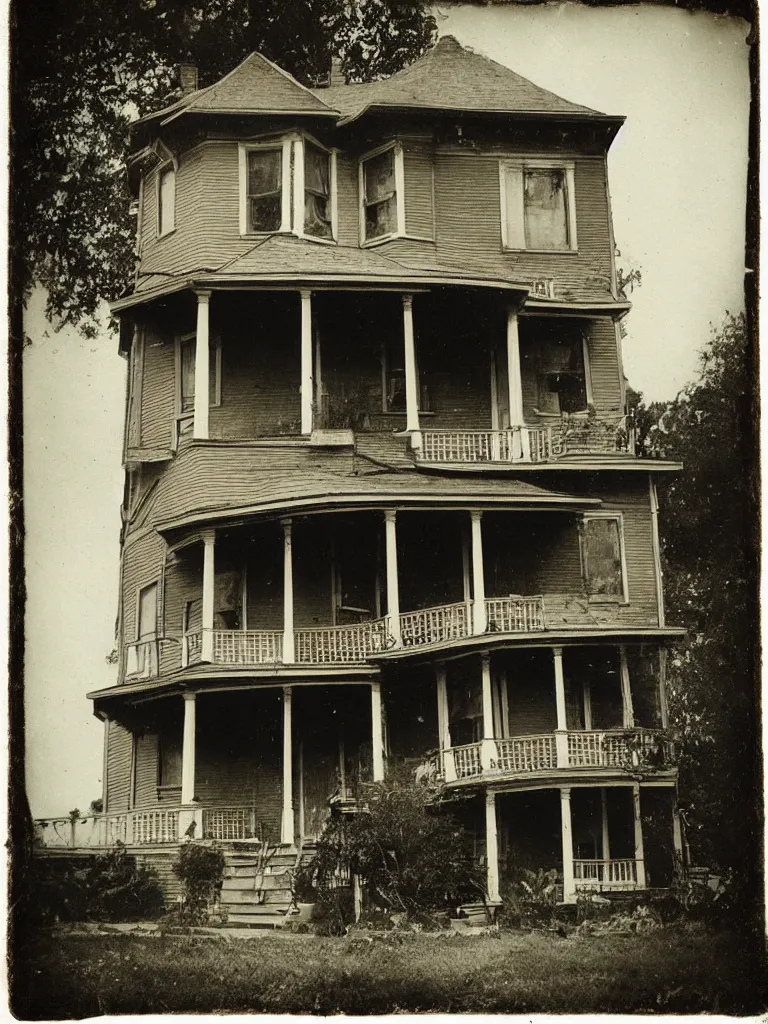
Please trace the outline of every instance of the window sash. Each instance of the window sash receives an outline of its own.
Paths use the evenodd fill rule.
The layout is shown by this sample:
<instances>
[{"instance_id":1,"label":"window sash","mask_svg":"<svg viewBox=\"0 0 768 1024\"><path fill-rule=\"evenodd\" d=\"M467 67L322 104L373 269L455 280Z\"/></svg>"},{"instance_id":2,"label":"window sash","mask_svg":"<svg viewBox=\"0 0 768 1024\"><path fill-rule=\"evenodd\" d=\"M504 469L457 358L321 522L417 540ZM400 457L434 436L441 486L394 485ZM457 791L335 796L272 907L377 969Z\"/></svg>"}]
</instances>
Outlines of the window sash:
<instances>
[{"instance_id":1,"label":"window sash","mask_svg":"<svg viewBox=\"0 0 768 1024\"><path fill-rule=\"evenodd\" d=\"M196 337L181 339L179 350L179 415L190 414L194 413L195 383ZM219 358L219 343L209 345L209 403L212 407L218 404L220 359Z\"/></svg>"},{"instance_id":2,"label":"window sash","mask_svg":"<svg viewBox=\"0 0 768 1024\"><path fill-rule=\"evenodd\" d=\"M573 165L567 162L561 164L532 160L523 162L501 162L502 220L503 245L506 249L532 250L554 252L570 252L576 250L576 226L573 206L574 198Z\"/></svg>"},{"instance_id":3,"label":"window sash","mask_svg":"<svg viewBox=\"0 0 768 1024\"><path fill-rule=\"evenodd\" d=\"M163 235L173 230L175 226L175 170L172 166L159 171L158 188L158 235Z\"/></svg>"},{"instance_id":4,"label":"window sash","mask_svg":"<svg viewBox=\"0 0 768 1024\"><path fill-rule=\"evenodd\" d=\"M623 544L621 522L618 517L595 517L584 518L582 526L582 550L583 572L586 591L589 598L623 602L626 598L626 583L624 567Z\"/></svg>"},{"instance_id":5,"label":"window sash","mask_svg":"<svg viewBox=\"0 0 768 1024\"><path fill-rule=\"evenodd\" d=\"M394 147L366 159L362 163L364 226L364 240L371 240L395 233L398 229L398 210L396 152Z\"/></svg>"},{"instance_id":6,"label":"window sash","mask_svg":"<svg viewBox=\"0 0 768 1024\"><path fill-rule=\"evenodd\" d=\"M279 231L282 226L282 201L283 153L282 148L248 150L247 155L246 184L247 193L248 227L250 231L259 232Z\"/></svg>"},{"instance_id":7,"label":"window sash","mask_svg":"<svg viewBox=\"0 0 768 1024\"><path fill-rule=\"evenodd\" d=\"M304 148L304 197L303 228L304 234L324 238L333 238L331 198L331 155L306 142Z\"/></svg>"}]
</instances>

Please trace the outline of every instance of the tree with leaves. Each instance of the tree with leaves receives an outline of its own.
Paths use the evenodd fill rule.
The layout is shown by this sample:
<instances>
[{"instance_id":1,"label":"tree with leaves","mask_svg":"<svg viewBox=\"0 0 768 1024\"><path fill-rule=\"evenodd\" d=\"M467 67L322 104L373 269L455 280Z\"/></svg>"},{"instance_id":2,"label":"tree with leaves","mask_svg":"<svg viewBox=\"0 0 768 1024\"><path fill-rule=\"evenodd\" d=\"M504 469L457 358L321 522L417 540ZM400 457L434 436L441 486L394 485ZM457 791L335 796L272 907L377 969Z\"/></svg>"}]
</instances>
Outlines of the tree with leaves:
<instances>
[{"instance_id":1,"label":"tree with leaves","mask_svg":"<svg viewBox=\"0 0 768 1024\"><path fill-rule=\"evenodd\" d=\"M760 822L759 750L757 666L757 480L752 363L745 317L727 315L701 354L699 379L682 390L673 401L648 407L636 400L645 454L682 461L685 467L660 490L660 518L668 622L686 627L688 636L671 651L669 678L670 713L682 737L679 796L688 821L688 836L695 860L721 870L734 869L755 894Z\"/></svg>"},{"instance_id":2,"label":"tree with leaves","mask_svg":"<svg viewBox=\"0 0 768 1024\"><path fill-rule=\"evenodd\" d=\"M76 325L94 335L100 303L118 296L131 279L135 230L123 166L131 121L177 100L176 67L184 61L198 66L200 87L212 84L257 49L306 84L315 85L327 75L332 57L339 58L346 79L355 82L385 77L416 60L436 38L436 24L424 3L387 0L234 0L84 0L16 0L13 11L12 97L13 155L12 222L14 289L23 296L34 282L44 285L48 294L47 314L55 323Z\"/></svg>"}]
</instances>

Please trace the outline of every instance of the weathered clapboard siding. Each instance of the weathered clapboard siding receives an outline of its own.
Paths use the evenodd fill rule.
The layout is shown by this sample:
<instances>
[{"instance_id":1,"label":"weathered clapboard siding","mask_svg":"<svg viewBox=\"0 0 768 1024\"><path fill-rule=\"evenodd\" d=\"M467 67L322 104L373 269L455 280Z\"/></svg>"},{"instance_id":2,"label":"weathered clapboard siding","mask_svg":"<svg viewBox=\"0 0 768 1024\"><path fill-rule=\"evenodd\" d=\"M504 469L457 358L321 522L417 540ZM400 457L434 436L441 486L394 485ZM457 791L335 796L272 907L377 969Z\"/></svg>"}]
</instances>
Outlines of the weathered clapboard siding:
<instances>
[{"instance_id":1,"label":"weathered clapboard siding","mask_svg":"<svg viewBox=\"0 0 768 1024\"><path fill-rule=\"evenodd\" d=\"M556 714L554 672L552 653L547 650L513 652L495 662L506 669L509 712L507 733L511 736L533 735L552 732L556 727Z\"/></svg>"},{"instance_id":2,"label":"weathered clapboard siding","mask_svg":"<svg viewBox=\"0 0 768 1024\"><path fill-rule=\"evenodd\" d=\"M154 531L141 534L136 533L126 540L124 552L122 605L123 611L123 635L126 643L133 641L136 636L137 597L139 589L156 582L159 586L158 601L158 609L162 608L161 582L165 543ZM160 630L161 614L158 610L158 633Z\"/></svg>"},{"instance_id":3,"label":"weathered clapboard siding","mask_svg":"<svg viewBox=\"0 0 768 1024\"><path fill-rule=\"evenodd\" d=\"M405 234L433 239L435 227L434 208L434 161L432 144L427 141L407 140L403 146L404 181L405 187L404 203L405 213Z\"/></svg>"},{"instance_id":4,"label":"weathered clapboard siding","mask_svg":"<svg viewBox=\"0 0 768 1024\"><path fill-rule=\"evenodd\" d=\"M620 410L622 394L615 325L609 317L593 318L588 323L588 347L589 369L594 405L597 413Z\"/></svg>"},{"instance_id":5,"label":"weathered clapboard siding","mask_svg":"<svg viewBox=\"0 0 768 1024\"><path fill-rule=\"evenodd\" d=\"M159 745L157 732L144 732L136 736L136 755L134 801L134 808L139 809L153 807L158 803L158 759Z\"/></svg>"},{"instance_id":6,"label":"weathered clapboard siding","mask_svg":"<svg viewBox=\"0 0 768 1024\"><path fill-rule=\"evenodd\" d=\"M137 864L152 868L157 874L159 884L163 894L166 908L171 908L178 900L182 894L183 884L173 871L173 865L178 858L178 849L159 848L150 850L145 846L129 847L128 852L135 856Z\"/></svg>"},{"instance_id":7,"label":"weathered clapboard siding","mask_svg":"<svg viewBox=\"0 0 768 1024\"><path fill-rule=\"evenodd\" d=\"M118 813L129 809L132 748L132 734L116 721L110 721L108 726L107 751L106 812L111 813Z\"/></svg>"},{"instance_id":8,"label":"weathered clapboard siding","mask_svg":"<svg viewBox=\"0 0 768 1024\"><path fill-rule=\"evenodd\" d=\"M554 513L539 514L513 512L486 512L483 523L484 561L486 592L489 596L502 596L512 594L563 593L579 594L583 589L576 517L568 514Z\"/></svg>"},{"instance_id":9,"label":"weathered clapboard siding","mask_svg":"<svg viewBox=\"0 0 768 1024\"><path fill-rule=\"evenodd\" d=\"M337 199L338 221L338 244L349 246L358 246L360 241L359 186L359 172L357 159L342 152L337 152Z\"/></svg>"},{"instance_id":10,"label":"weathered clapboard siding","mask_svg":"<svg viewBox=\"0 0 768 1024\"><path fill-rule=\"evenodd\" d=\"M604 166L601 158L582 157L575 161L575 199L577 223L578 253L502 253L499 166L499 156L474 153L460 154L438 150L435 170L437 255L469 267L483 268L513 276L523 282L544 278L554 279L557 298L566 299L586 298L596 292L610 292L611 258Z\"/></svg>"},{"instance_id":11,"label":"weathered clapboard siding","mask_svg":"<svg viewBox=\"0 0 768 1024\"><path fill-rule=\"evenodd\" d=\"M143 377L141 391L141 445L150 448L170 448L172 435L172 423L175 407L175 347L173 337L160 329L147 326L144 333L143 356Z\"/></svg>"},{"instance_id":12,"label":"weathered clapboard siding","mask_svg":"<svg viewBox=\"0 0 768 1024\"><path fill-rule=\"evenodd\" d=\"M184 154L178 164L175 177L175 226L173 231L161 237L157 237L157 179L160 168L155 168L145 176L143 189L144 207L142 219L141 271L146 273L157 272L171 273L188 266L187 259L199 243L197 236L200 228L200 207L210 168L203 169L200 148Z\"/></svg>"},{"instance_id":13,"label":"weathered clapboard siding","mask_svg":"<svg viewBox=\"0 0 768 1024\"><path fill-rule=\"evenodd\" d=\"M183 631L183 619L186 602L195 602L196 606L193 610L200 619L202 596L202 544L197 544L180 552L176 558L169 560L165 571L163 608L161 615L161 635L168 640L160 645L160 666L162 672L173 671L181 666L181 639ZM191 628L196 624L192 621Z\"/></svg>"},{"instance_id":14,"label":"weathered clapboard siding","mask_svg":"<svg viewBox=\"0 0 768 1024\"><path fill-rule=\"evenodd\" d=\"M258 827L274 841L279 838L282 800L282 697L278 688L269 691L247 694L201 695L198 699L195 797L205 806L253 807Z\"/></svg>"}]
</instances>

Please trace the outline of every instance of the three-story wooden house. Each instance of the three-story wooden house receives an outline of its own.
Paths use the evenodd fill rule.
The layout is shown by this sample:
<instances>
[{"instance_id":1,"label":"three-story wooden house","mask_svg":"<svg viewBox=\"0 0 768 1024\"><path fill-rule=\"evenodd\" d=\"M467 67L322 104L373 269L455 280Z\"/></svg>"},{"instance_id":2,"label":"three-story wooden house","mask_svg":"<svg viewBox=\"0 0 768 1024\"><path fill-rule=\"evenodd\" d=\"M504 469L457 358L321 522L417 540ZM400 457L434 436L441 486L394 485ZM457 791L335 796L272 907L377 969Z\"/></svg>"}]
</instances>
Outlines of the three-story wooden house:
<instances>
[{"instance_id":1,"label":"three-story wooden house","mask_svg":"<svg viewBox=\"0 0 768 1024\"><path fill-rule=\"evenodd\" d=\"M124 456L126 477L120 585L118 685L89 695L106 726L103 835L148 850L171 849L186 832L227 841L254 837L289 848L317 837L332 806L354 804L361 786L402 763L463 795L457 811L475 835L492 902L513 865L560 869L566 903L582 889L608 891L667 886L681 841L664 695L664 641L680 632L664 622L655 479L678 466L636 457L627 411L619 325L629 306L617 287L606 155L624 120L569 102L445 37L416 63L382 82L308 89L256 52L220 81L135 124L129 170L138 210L136 285L113 305L129 367Z\"/></svg>"}]
</instances>

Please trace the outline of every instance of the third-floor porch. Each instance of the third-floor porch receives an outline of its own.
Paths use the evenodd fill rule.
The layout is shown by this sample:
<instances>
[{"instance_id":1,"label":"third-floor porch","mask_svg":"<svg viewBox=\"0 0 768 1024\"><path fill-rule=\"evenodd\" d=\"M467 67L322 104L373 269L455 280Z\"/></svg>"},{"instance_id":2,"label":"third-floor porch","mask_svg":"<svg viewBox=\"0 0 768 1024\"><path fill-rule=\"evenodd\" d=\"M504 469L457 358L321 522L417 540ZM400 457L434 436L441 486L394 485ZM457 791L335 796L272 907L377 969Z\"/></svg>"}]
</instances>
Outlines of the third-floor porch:
<instances>
[{"instance_id":1,"label":"third-floor porch","mask_svg":"<svg viewBox=\"0 0 768 1024\"><path fill-rule=\"evenodd\" d=\"M608 313L559 314L529 311L518 294L479 289L435 288L419 292L296 289L282 292L198 292L195 306L189 295L179 296L162 312L146 313L134 336L126 445L127 460L139 462L173 452L193 440L239 441L272 438L302 438L312 444L332 430L407 437L411 461L417 465L475 469L578 462L597 458L599 464L632 465L633 428L627 420L617 325Z\"/></svg>"}]
</instances>

